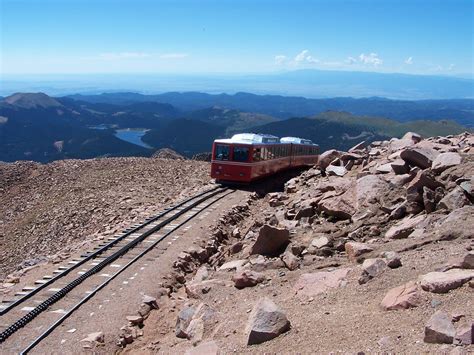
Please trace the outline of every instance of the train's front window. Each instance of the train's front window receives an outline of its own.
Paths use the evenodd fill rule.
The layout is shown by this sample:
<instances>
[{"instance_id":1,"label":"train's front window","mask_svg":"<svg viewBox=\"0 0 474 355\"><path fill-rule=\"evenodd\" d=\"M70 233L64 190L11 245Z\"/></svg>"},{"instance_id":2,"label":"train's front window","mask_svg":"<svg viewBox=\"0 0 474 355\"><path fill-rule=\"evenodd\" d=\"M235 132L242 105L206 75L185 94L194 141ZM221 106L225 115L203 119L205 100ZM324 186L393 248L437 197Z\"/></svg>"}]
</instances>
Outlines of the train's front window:
<instances>
[{"instance_id":1,"label":"train's front window","mask_svg":"<svg viewBox=\"0 0 474 355\"><path fill-rule=\"evenodd\" d=\"M249 152L249 148L245 147L234 147L233 156L233 160L236 161L240 162L244 162L248 161Z\"/></svg>"},{"instance_id":2,"label":"train's front window","mask_svg":"<svg viewBox=\"0 0 474 355\"><path fill-rule=\"evenodd\" d=\"M229 160L229 153L230 149L228 145L216 145L215 154L215 159L218 160Z\"/></svg>"}]
</instances>

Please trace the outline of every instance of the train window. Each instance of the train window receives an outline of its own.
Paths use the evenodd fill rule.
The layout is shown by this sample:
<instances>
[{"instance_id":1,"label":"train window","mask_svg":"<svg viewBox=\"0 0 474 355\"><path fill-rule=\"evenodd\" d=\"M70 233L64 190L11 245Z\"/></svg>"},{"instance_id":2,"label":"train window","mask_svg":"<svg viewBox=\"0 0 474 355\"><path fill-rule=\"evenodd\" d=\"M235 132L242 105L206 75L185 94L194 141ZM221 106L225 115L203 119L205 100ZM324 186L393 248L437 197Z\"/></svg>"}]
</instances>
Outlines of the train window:
<instances>
[{"instance_id":1,"label":"train window","mask_svg":"<svg viewBox=\"0 0 474 355\"><path fill-rule=\"evenodd\" d=\"M233 152L233 161L245 162L248 160L249 152L249 148L247 147L234 147Z\"/></svg>"},{"instance_id":2,"label":"train window","mask_svg":"<svg viewBox=\"0 0 474 355\"><path fill-rule=\"evenodd\" d=\"M220 160L229 160L229 155L230 147L227 145L216 145L215 155L215 159Z\"/></svg>"},{"instance_id":3,"label":"train window","mask_svg":"<svg viewBox=\"0 0 474 355\"><path fill-rule=\"evenodd\" d=\"M269 159L274 159L275 157L275 150L276 148L277 147L273 146L269 148Z\"/></svg>"},{"instance_id":4,"label":"train window","mask_svg":"<svg viewBox=\"0 0 474 355\"><path fill-rule=\"evenodd\" d=\"M253 161L260 161L262 160L261 149L262 148L254 148L253 151Z\"/></svg>"}]
</instances>

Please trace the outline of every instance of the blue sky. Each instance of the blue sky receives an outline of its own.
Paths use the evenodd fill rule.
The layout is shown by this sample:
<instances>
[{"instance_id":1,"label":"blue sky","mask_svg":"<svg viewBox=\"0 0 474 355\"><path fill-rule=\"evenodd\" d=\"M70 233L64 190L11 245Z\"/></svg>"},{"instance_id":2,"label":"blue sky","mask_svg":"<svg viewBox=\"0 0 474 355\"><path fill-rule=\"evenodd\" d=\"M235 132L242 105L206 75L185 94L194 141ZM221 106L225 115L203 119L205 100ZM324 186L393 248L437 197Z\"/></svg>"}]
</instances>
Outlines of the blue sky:
<instances>
[{"instance_id":1,"label":"blue sky","mask_svg":"<svg viewBox=\"0 0 474 355\"><path fill-rule=\"evenodd\" d=\"M309 68L328 70L345 70L447 75L473 73L474 2L470 0L397 0L322 1L300 0L176 0L172 1L150 0L0 0L1 58L1 70L2 74L116 73L262 73Z\"/></svg>"}]
</instances>

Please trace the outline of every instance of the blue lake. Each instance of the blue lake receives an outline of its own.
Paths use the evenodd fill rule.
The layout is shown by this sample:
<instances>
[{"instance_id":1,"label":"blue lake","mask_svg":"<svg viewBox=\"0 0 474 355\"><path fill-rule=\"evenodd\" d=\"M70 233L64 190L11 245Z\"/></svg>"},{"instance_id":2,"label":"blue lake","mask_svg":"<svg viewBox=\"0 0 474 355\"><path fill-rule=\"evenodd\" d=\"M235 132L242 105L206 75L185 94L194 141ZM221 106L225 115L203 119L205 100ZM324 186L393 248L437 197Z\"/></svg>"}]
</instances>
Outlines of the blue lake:
<instances>
[{"instance_id":1,"label":"blue lake","mask_svg":"<svg viewBox=\"0 0 474 355\"><path fill-rule=\"evenodd\" d=\"M154 148L142 141L142 139L143 135L144 136L147 131L147 129L119 129L115 131L115 136L120 139L136 145L151 149Z\"/></svg>"}]
</instances>

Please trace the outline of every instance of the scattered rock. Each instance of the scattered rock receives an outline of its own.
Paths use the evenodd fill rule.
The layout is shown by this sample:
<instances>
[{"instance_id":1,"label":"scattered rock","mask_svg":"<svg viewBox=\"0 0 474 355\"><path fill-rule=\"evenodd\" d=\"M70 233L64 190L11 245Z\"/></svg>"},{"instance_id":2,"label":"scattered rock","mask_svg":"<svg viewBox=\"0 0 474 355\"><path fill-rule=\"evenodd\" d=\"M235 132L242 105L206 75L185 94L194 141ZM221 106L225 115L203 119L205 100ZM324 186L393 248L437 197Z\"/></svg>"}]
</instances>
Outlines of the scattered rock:
<instances>
[{"instance_id":1,"label":"scattered rock","mask_svg":"<svg viewBox=\"0 0 474 355\"><path fill-rule=\"evenodd\" d=\"M181 310L178 314L177 320L175 328L175 333L176 337L181 338L187 338L187 335L186 330L190 323L194 314L195 314L196 309L192 307L186 306Z\"/></svg>"},{"instance_id":2,"label":"scattered rock","mask_svg":"<svg viewBox=\"0 0 474 355\"><path fill-rule=\"evenodd\" d=\"M273 227L269 225L264 225L260 230L257 239L253 245L252 245L250 253L251 255L256 254L273 256L277 255L283 251L283 250L289 242L289 230L285 228L279 228Z\"/></svg>"},{"instance_id":3,"label":"scattered rock","mask_svg":"<svg viewBox=\"0 0 474 355\"><path fill-rule=\"evenodd\" d=\"M299 264L299 259L294 254L289 251L286 251L281 257L282 260L287 268L291 271L295 270L298 268Z\"/></svg>"},{"instance_id":4,"label":"scattered rock","mask_svg":"<svg viewBox=\"0 0 474 355\"><path fill-rule=\"evenodd\" d=\"M247 260L243 259L241 260L234 260L224 263L221 267L220 265L219 270L224 271L233 271L242 269L248 262Z\"/></svg>"},{"instance_id":5,"label":"scattered rock","mask_svg":"<svg viewBox=\"0 0 474 355\"><path fill-rule=\"evenodd\" d=\"M461 163L461 157L458 153L452 152L445 152L447 153L442 153L437 156L434 160L432 164L431 170L438 174L449 168L457 165Z\"/></svg>"},{"instance_id":6,"label":"scattered rock","mask_svg":"<svg viewBox=\"0 0 474 355\"><path fill-rule=\"evenodd\" d=\"M416 217L408 217L404 219L398 223L389 228L389 230L385 233L385 237L389 239L403 239L408 237L420 223L424 221L425 217L424 214Z\"/></svg>"},{"instance_id":7,"label":"scattered rock","mask_svg":"<svg viewBox=\"0 0 474 355\"><path fill-rule=\"evenodd\" d=\"M312 273L306 273L301 275L298 279L296 283L293 288L298 296L311 297L324 292L332 288L336 288L341 286L345 284L345 280L348 274L352 270L349 268L344 268L342 269L337 269L333 271L324 271Z\"/></svg>"},{"instance_id":8,"label":"scattered rock","mask_svg":"<svg viewBox=\"0 0 474 355\"><path fill-rule=\"evenodd\" d=\"M366 283L370 280L383 273L387 268L387 266L384 260L379 258L374 258L376 259L365 259L362 265L362 274L360 278L359 279L359 283L362 284Z\"/></svg>"},{"instance_id":9,"label":"scattered rock","mask_svg":"<svg viewBox=\"0 0 474 355\"><path fill-rule=\"evenodd\" d=\"M326 168L326 172L330 177L331 175L343 177L347 172L347 170L345 167L341 166L330 165Z\"/></svg>"},{"instance_id":10,"label":"scattered rock","mask_svg":"<svg viewBox=\"0 0 474 355\"><path fill-rule=\"evenodd\" d=\"M392 251L386 251L388 252L384 252L380 255L386 260L386 264L388 267L393 269L402 266L400 255L396 252Z\"/></svg>"},{"instance_id":11,"label":"scattered rock","mask_svg":"<svg viewBox=\"0 0 474 355\"><path fill-rule=\"evenodd\" d=\"M391 167L395 174L400 175L407 174L409 171L409 167L407 163L403 160L402 159L398 159L390 163Z\"/></svg>"},{"instance_id":12,"label":"scattered rock","mask_svg":"<svg viewBox=\"0 0 474 355\"><path fill-rule=\"evenodd\" d=\"M330 164L332 161L341 156L340 152L336 150L330 150L323 152L319 157L318 163L318 167L322 169L326 169Z\"/></svg>"},{"instance_id":13,"label":"scattered rock","mask_svg":"<svg viewBox=\"0 0 474 355\"><path fill-rule=\"evenodd\" d=\"M441 208L451 211L458 209L462 207L470 204L470 202L466 196L463 189L461 187L457 186L450 192L442 198L438 205L440 209Z\"/></svg>"},{"instance_id":14,"label":"scattered rock","mask_svg":"<svg viewBox=\"0 0 474 355\"><path fill-rule=\"evenodd\" d=\"M445 293L453 289L460 287L465 283L474 278L474 270L468 270L452 269L445 272L432 272L422 276L421 279L421 286L423 290L435 293Z\"/></svg>"},{"instance_id":15,"label":"scattered rock","mask_svg":"<svg viewBox=\"0 0 474 355\"><path fill-rule=\"evenodd\" d=\"M474 251L470 251L461 258L461 268L466 269L474 269Z\"/></svg>"},{"instance_id":16,"label":"scattered rock","mask_svg":"<svg viewBox=\"0 0 474 355\"><path fill-rule=\"evenodd\" d=\"M140 315L129 315L131 316L126 316L127 321L132 325L142 325L143 323L143 317Z\"/></svg>"},{"instance_id":17,"label":"scattered rock","mask_svg":"<svg viewBox=\"0 0 474 355\"><path fill-rule=\"evenodd\" d=\"M415 282L411 281L410 282L392 289L388 292L382 301L381 306L384 310L394 310L405 309L419 306L424 302L424 298L419 288Z\"/></svg>"},{"instance_id":18,"label":"scattered rock","mask_svg":"<svg viewBox=\"0 0 474 355\"><path fill-rule=\"evenodd\" d=\"M247 270L242 271L238 272L233 276L232 281L234 282L234 286L239 289L241 289L247 287L252 287L265 280L265 276L261 274L253 271Z\"/></svg>"},{"instance_id":19,"label":"scattered rock","mask_svg":"<svg viewBox=\"0 0 474 355\"><path fill-rule=\"evenodd\" d=\"M104 343L105 340L103 332L92 332L94 333L89 333L87 337L81 340L82 343L84 343L83 346L85 348L90 348L95 344L100 344Z\"/></svg>"},{"instance_id":20,"label":"scattered rock","mask_svg":"<svg viewBox=\"0 0 474 355\"><path fill-rule=\"evenodd\" d=\"M448 344L452 344L455 334L455 329L451 321L451 317L446 313L441 311L436 311L425 326L424 342L429 343L436 343L440 344L444 343Z\"/></svg>"},{"instance_id":21,"label":"scattered rock","mask_svg":"<svg viewBox=\"0 0 474 355\"><path fill-rule=\"evenodd\" d=\"M401 138L404 140L410 140L414 142L412 143L419 143L422 139L421 135L418 134L413 132L408 132Z\"/></svg>"},{"instance_id":22,"label":"scattered rock","mask_svg":"<svg viewBox=\"0 0 474 355\"><path fill-rule=\"evenodd\" d=\"M362 243L358 242L347 242L345 245L345 250L350 260L355 261L357 261L359 256L370 252L373 251L373 248L367 244Z\"/></svg>"},{"instance_id":23,"label":"scattered rock","mask_svg":"<svg viewBox=\"0 0 474 355\"><path fill-rule=\"evenodd\" d=\"M401 150L400 157L411 166L416 166L422 169L426 169L431 167L434 160L438 154L435 150L428 148L410 148L412 147Z\"/></svg>"},{"instance_id":24,"label":"scattered rock","mask_svg":"<svg viewBox=\"0 0 474 355\"><path fill-rule=\"evenodd\" d=\"M474 344L474 322L471 322L466 324L462 325L457 329L455 334L453 343L456 345L469 345Z\"/></svg>"},{"instance_id":25,"label":"scattered rock","mask_svg":"<svg viewBox=\"0 0 474 355\"><path fill-rule=\"evenodd\" d=\"M332 245L331 244L329 238L325 236L320 236L322 237L314 238L311 242L311 246L312 246L318 249Z\"/></svg>"},{"instance_id":26,"label":"scattered rock","mask_svg":"<svg viewBox=\"0 0 474 355\"><path fill-rule=\"evenodd\" d=\"M291 325L285 314L274 302L267 298L264 298L259 300L257 304L254 307L250 315L246 329L247 337L247 345L259 344L270 340L289 330Z\"/></svg>"}]
</instances>

